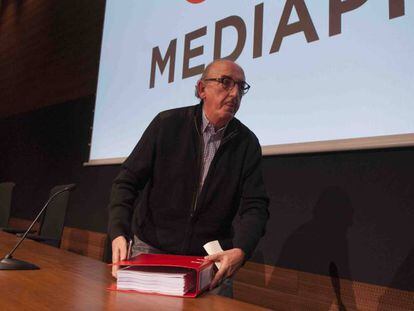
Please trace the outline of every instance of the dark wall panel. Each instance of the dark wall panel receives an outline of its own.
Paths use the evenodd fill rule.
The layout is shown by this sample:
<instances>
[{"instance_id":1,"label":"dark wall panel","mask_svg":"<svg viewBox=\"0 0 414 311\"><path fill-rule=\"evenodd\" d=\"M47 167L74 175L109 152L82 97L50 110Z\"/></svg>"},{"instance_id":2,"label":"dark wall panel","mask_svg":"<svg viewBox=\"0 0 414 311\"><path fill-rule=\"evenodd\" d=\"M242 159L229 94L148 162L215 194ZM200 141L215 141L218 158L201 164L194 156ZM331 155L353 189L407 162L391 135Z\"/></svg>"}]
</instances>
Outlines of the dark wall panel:
<instances>
[{"instance_id":1,"label":"dark wall panel","mask_svg":"<svg viewBox=\"0 0 414 311\"><path fill-rule=\"evenodd\" d=\"M72 0L68 1L32 0L1 0L0 6L0 117L6 116L36 109L40 107L69 101L94 94L96 90L100 48L104 14L105 0Z\"/></svg>"},{"instance_id":2,"label":"dark wall panel","mask_svg":"<svg viewBox=\"0 0 414 311\"><path fill-rule=\"evenodd\" d=\"M414 225L414 167L411 162L414 157L414 148L389 150L374 150L306 155L278 156L265 158L264 163L266 185L271 199L271 217L266 234L255 255L255 261L308 272L329 275L337 273L339 277L387 286L392 283L394 287L413 290L414 284ZM411 264L411 272L401 276L401 269L406 272Z\"/></svg>"},{"instance_id":3,"label":"dark wall panel","mask_svg":"<svg viewBox=\"0 0 414 311\"><path fill-rule=\"evenodd\" d=\"M13 216L33 219L36 212L47 198L49 190L53 185L70 183L79 181L82 174L82 163L88 158L90 133L90 126L93 115L93 96L78 100L52 106L32 112L0 120L0 148L1 152L0 171L0 180L13 180L16 184L13 206Z\"/></svg>"}]
</instances>

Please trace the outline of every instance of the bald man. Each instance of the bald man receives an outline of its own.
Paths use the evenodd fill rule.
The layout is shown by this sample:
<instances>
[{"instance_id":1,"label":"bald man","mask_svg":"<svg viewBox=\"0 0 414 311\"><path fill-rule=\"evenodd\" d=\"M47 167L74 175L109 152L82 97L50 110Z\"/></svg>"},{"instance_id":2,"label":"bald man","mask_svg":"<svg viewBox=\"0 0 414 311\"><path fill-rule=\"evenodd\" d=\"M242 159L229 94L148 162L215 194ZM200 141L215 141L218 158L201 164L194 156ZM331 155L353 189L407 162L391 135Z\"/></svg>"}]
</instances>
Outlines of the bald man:
<instances>
[{"instance_id":1,"label":"bald man","mask_svg":"<svg viewBox=\"0 0 414 311\"><path fill-rule=\"evenodd\" d=\"M257 138L247 127L234 117L240 107L241 100L250 87L245 81L245 74L240 66L230 60L216 60L207 66L196 86L196 96L201 100L198 105L169 110L159 113L153 120L128 158L123 164L120 172L113 183L109 208L109 235L112 241L112 255L113 262L125 259L127 251L127 240L135 236L135 253L161 253L206 256L203 245L209 241L218 240L224 251L205 258L222 263L213 280L211 288L215 287L225 279L230 278L251 255L264 232L268 216L268 200L263 183L261 168L261 149ZM232 227L233 218L239 216L239 223L236 230ZM112 272L116 278L116 267Z\"/></svg>"}]
</instances>

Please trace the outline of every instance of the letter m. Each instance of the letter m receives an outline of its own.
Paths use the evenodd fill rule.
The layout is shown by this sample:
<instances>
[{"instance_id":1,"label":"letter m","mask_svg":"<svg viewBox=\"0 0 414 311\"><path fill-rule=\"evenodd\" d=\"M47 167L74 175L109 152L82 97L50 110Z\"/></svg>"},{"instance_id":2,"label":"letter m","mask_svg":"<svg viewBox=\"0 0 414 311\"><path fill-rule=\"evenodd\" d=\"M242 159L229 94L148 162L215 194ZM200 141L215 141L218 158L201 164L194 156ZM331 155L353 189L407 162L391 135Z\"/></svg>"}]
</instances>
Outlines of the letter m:
<instances>
[{"instance_id":1,"label":"letter m","mask_svg":"<svg viewBox=\"0 0 414 311\"><path fill-rule=\"evenodd\" d=\"M169 69L168 82L170 83L174 81L175 60L176 56L176 47L177 39L171 40L167 50L164 58L162 58L160 50L158 46L153 48L152 53L151 68L150 81L149 88L154 88L155 82L155 75L156 67L157 65L162 75L169 61Z\"/></svg>"}]
</instances>

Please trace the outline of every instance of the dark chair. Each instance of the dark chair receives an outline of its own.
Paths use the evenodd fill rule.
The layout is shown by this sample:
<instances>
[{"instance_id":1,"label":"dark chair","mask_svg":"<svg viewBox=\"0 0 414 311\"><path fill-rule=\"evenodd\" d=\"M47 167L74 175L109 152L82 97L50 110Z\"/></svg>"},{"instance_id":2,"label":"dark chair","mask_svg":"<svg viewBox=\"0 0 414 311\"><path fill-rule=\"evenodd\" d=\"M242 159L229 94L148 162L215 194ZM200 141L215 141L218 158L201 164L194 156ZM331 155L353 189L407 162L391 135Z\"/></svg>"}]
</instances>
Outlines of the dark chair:
<instances>
[{"instance_id":1,"label":"dark chair","mask_svg":"<svg viewBox=\"0 0 414 311\"><path fill-rule=\"evenodd\" d=\"M15 184L11 182L2 182L4 183L0 183L0 228L9 226L8 225L10 215L11 205L12 195Z\"/></svg>"},{"instance_id":2,"label":"dark chair","mask_svg":"<svg viewBox=\"0 0 414 311\"><path fill-rule=\"evenodd\" d=\"M67 207L69 202L70 191L65 191L57 196L52 200L41 218L40 223L39 230L37 234L28 234L27 238L37 241L45 243L56 247L60 247L66 216ZM53 187L50 193L50 197L57 192L68 186L69 185L61 185ZM16 230L3 229L4 231L9 232L16 233ZM22 235L24 231L20 230L18 235Z\"/></svg>"}]
</instances>

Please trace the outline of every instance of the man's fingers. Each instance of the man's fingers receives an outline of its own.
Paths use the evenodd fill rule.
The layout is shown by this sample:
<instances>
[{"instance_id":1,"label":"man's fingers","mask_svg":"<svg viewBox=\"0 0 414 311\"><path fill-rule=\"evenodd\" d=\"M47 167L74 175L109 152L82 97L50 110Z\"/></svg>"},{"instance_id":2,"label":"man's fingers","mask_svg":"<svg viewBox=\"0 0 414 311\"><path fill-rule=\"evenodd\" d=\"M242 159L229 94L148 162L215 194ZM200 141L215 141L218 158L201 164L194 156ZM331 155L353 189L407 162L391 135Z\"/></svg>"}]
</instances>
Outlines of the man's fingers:
<instances>
[{"instance_id":1,"label":"man's fingers","mask_svg":"<svg viewBox=\"0 0 414 311\"><path fill-rule=\"evenodd\" d=\"M219 253L214 254L207 256L205 256L204 259L212 261L219 261L221 259L223 252L221 252Z\"/></svg>"},{"instance_id":2,"label":"man's fingers","mask_svg":"<svg viewBox=\"0 0 414 311\"><path fill-rule=\"evenodd\" d=\"M115 247L112 251L112 263L115 263L119 261L120 259L120 251L118 247ZM112 267L112 276L116 278L117 276L117 272L120 266L114 265Z\"/></svg>"},{"instance_id":3,"label":"man's fingers","mask_svg":"<svg viewBox=\"0 0 414 311\"><path fill-rule=\"evenodd\" d=\"M115 263L121 260L122 260L126 259L127 247L126 239L123 236L119 236L112 241L112 263ZM117 272L120 266L114 265L112 267L112 273L113 277L117 278Z\"/></svg>"},{"instance_id":4,"label":"man's fingers","mask_svg":"<svg viewBox=\"0 0 414 311\"><path fill-rule=\"evenodd\" d=\"M119 248L113 248L112 251L112 262L114 263L118 261L119 261Z\"/></svg>"},{"instance_id":5,"label":"man's fingers","mask_svg":"<svg viewBox=\"0 0 414 311\"><path fill-rule=\"evenodd\" d=\"M127 252L127 248L125 247L121 247L119 251L120 253L120 260L125 260L126 258Z\"/></svg>"},{"instance_id":6,"label":"man's fingers","mask_svg":"<svg viewBox=\"0 0 414 311\"><path fill-rule=\"evenodd\" d=\"M216 287L222 280L224 276L227 269L227 267L223 266L218 270L218 271L215 276L213 280L210 285L210 289L212 289Z\"/></svg>"},{"instance_id":7,"label":"man's fingers","mask_svg":"<svg viewBox=\"0 0 414 311\"><path fill-rule=\"evenodd\" d=\"M115 278L117 278L117 271L119 270L119 266L117 265L113 265L112 268L112 276Z\"/></svg>"}]
</instances>

